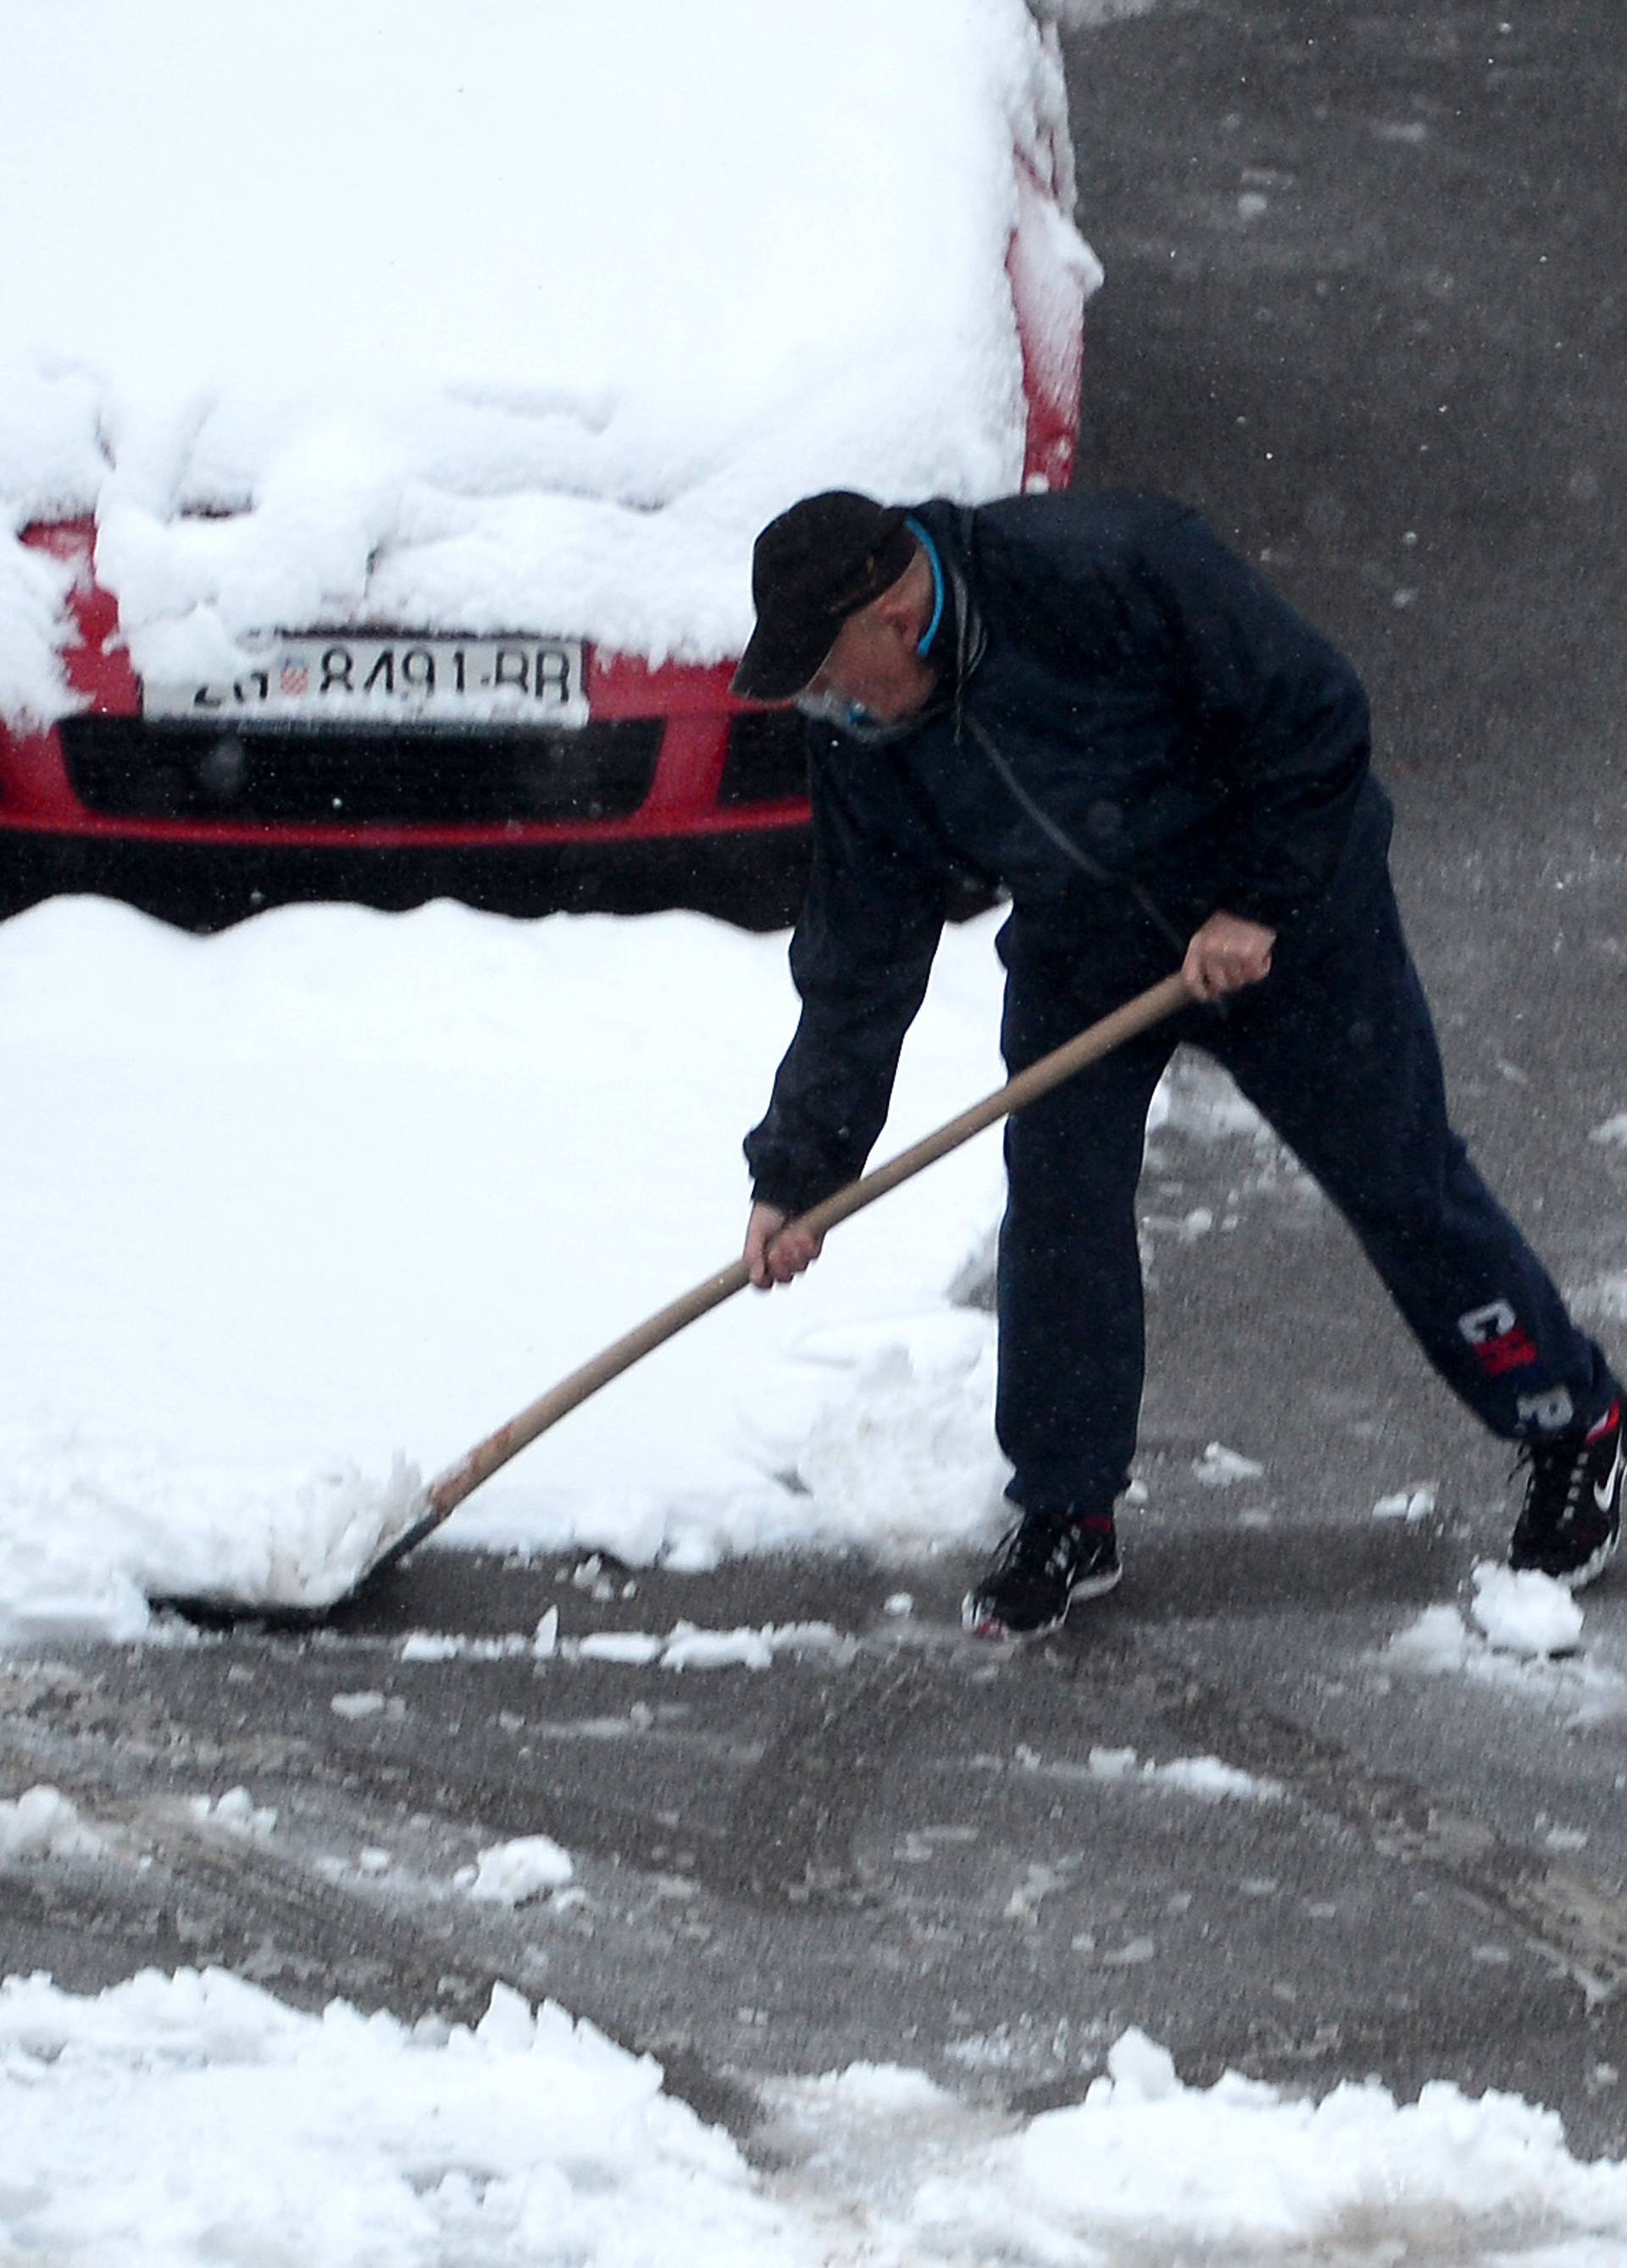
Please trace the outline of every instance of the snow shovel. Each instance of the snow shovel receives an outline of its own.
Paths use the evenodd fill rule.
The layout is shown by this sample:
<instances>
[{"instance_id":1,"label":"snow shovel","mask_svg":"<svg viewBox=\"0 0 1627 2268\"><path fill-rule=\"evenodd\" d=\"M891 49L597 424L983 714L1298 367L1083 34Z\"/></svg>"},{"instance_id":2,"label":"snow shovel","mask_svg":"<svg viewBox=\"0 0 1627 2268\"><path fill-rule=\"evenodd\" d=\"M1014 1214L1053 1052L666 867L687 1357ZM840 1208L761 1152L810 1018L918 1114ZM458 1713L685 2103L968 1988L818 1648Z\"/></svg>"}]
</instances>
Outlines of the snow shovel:
<instances>
[{"instance_id":1,"label":"snow shovel","mask_svg":"<svg viewBox=\"0 0 1627 2268\"><path fill-rule=\"evenodd\" d=\"M474 1490L568 1413L681 1329L747 1286L747 1264L740 1258L665 1307L540 1396L417 1492L396 1528L342 1593L320 1603L254 1602L217 1596L154 1601L197 1619L219 1625L242 1620L298 1627L319 1622L355 1601L443 1524ZM1179 973L1157 983L1042 1058L990 1094L888 1161L838 1191L788 1225L820 1237L990 1126L1050 1091L1085 1067L1190 1003L1194 997Z\"/></svg>"}]
</instances>

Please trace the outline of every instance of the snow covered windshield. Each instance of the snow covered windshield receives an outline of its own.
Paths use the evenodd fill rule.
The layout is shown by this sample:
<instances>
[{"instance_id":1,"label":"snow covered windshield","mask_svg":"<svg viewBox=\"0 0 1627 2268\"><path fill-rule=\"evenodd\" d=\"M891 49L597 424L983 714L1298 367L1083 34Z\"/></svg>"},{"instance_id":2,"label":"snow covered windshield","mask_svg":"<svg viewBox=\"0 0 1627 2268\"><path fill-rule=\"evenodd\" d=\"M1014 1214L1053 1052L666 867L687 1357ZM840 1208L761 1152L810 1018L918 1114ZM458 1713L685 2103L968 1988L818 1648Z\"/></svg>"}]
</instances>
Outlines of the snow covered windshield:
<instances>
[{"instance_id":1,"label":"snow covered windshield","mask_svg":"<svg viewBox=\"0 0 1627 2268\"><path fill-rule=\"evenodd\" d=\"M143 674L206 676L236 659L243 631L367 621L481 633L527 626L659 659L714 660L737 650L748 626L747 558L755 529L799 492L840 482L887 493L989 497L1021 478L1022 366L1003 261L1017 204L1012 151L1042 153L1063 109L1061 75L1023 0L944 9L939 0L621 0L271 2L6 0L7 67L0 91L0 209L9 215L0 348L0 716L49 716L66 705L53 634L55 567L11 540L29 520L96 513L98 562ZM1091 255L1067 230L1067 254L1087 274Z\"/></svg>"}]
</instances>

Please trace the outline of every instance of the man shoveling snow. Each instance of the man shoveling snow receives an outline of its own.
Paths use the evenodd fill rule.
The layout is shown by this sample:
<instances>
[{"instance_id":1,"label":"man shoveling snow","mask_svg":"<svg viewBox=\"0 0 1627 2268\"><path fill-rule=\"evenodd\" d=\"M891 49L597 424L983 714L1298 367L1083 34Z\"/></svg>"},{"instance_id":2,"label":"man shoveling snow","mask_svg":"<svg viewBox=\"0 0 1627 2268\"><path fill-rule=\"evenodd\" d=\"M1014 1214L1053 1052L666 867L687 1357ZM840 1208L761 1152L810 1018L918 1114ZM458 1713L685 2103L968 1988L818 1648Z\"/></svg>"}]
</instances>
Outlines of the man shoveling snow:
<instances>
[{"instance_id":1,"label":"man shoveling snow","mask_svg":"<svg viewBox=\"0 0 1627 2268\"><path fill-rule=\"evenodd\" d=\"M1150 1099L1176 1044L1192 1041L1218 1059L1343 1211L1436 1371L1497 1435L1520 1442L1528 1480L1508 1560L1579 1587L1601 1573L1616 1547L1623 1482L1621 1387L1451 1130L1432 1019L1403 936L1387 863L1392 808L1371 772L1367 703L1352 666L1182 505L1128 494L1020 497L972 510L934 500L906 511L842 490L804 499L762 532L753 562L757 622L734 683L748 697L795 701L810 718L815 862L791 954L802 1017L746 1153L755 1179L745 1263L759 1289L790 1280L817 1257L818 1241L789 1224L858 1172L884 1121L901 1044L924 995L951 877L972 874L1010 893L1003 1048L1015 1072L1180 964L1194 1005L1112 1052L1011 1121L998 1270L999 1433L1018 1517L964 1609L968 1628L990 1639L1037 1636L1120 1580L1114 1503L1128 1484L1141 1398L1145 1342L1134 1201Z\"/></svg>"}]
</instances>

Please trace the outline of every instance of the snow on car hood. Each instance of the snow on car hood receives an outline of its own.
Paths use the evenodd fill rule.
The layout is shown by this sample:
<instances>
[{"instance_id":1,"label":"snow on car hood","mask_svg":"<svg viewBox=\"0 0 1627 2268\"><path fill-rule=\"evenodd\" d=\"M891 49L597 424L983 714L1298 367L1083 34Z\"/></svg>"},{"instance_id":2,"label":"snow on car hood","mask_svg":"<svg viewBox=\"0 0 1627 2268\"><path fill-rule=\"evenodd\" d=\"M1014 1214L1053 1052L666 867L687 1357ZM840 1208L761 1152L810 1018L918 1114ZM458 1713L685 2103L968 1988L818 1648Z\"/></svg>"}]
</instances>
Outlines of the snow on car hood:
<instances>
[{"instance_id":1,"label":"snow on car hood","mask_svg":"<svg viewBox=\"0 0 1627 2268\"><path fill-rule=\"evenodd\" d=\"M210 0L13 1L0 104L0 209L12 211L0 324L0 716L50 716L70 707L55 651L63 571L12 540L31 519L96 514L97 562L143 674L217 674L243 630L374 620L421 630L550 630L658 659L716 659L737 649L749 626L748 555L755 530L797 495L827 485L976 498L1011 490L1021 476L1021 364L1002 263L1016 204L1011 158L1062 115L1061 74L1021 0L621 0L444 1ZM1065 253L1093 280L1093 255L1068 229Z\"/></svg>"}]
</instances>

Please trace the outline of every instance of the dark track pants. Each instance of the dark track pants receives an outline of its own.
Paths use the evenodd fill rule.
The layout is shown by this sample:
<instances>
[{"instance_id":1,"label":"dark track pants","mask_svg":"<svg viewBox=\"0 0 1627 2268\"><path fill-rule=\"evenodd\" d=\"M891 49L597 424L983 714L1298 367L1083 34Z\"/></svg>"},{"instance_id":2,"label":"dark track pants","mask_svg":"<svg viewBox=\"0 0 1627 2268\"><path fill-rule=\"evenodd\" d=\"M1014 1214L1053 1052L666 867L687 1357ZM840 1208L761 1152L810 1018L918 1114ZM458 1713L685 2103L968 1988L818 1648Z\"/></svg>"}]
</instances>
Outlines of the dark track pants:
<instances>
[{"instance_id":1,"label":"dark track pants","mask_svg":"<svg viewBox=\"0 0 1627 2268\"><path fill-rule=\"evenodd\" d=\"M1439 1056L1427 1005L1408 953L1381 847L1348 861L1313 930L1280 946L1271 976L1230 1001L1226 1014L1197 1007L1132 1042L1007 1123L1009 1199L999 1246L998 1435L1015 1469L1008 1494L1025 1508L1105 1507L1127 1484L1141 1401L1145 1355L1143 1297L1134 1204L1150 1100L1176 1043L1193 1041L1219 1062L1344 1214L1435 1370L1495 1434L1525 1439L1594 1422L1616 1390L1601 1349L1574 1326L1550 1278L1479 1176L1448 1121ZM1073 954L1059 950L1016 914L1000 941L1009 972L1003 1045L1015 1071L1168 971L1172 953L1127 910Z\"/></svg>"}]
</instances>

